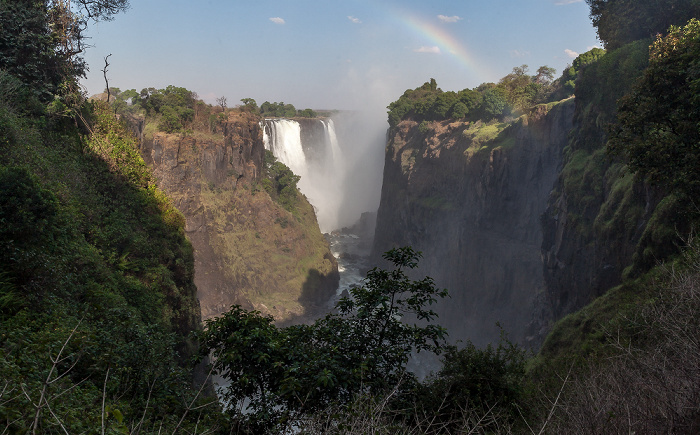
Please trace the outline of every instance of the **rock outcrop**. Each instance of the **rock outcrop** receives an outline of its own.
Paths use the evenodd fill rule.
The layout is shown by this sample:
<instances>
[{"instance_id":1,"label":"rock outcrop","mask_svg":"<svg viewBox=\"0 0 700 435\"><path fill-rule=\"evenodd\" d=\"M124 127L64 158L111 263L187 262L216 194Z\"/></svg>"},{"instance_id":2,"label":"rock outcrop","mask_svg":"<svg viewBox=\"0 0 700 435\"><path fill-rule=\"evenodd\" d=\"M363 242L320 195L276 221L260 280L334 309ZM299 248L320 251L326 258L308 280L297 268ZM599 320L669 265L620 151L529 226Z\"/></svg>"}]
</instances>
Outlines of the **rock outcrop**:
<instances>
[{"instance_id":1,"label":"rock outcrop","mask_svg":"<svg viewBox=\"0 0 700 435\"><path fill-rule=\"evenodd\" d=\"M195 281L204 319L213 317L229 309L232 303L273 315L278 321L291 321L311 315L333 294L338 284L337 264L320 232L312 206L303 198L293 214L276 204L258 183L263 174L264 147L258 116L245 112L231 111L223 127L223 139L196 134L191 137L158 133L142 142L143 159L153 168L160 187L167 192L186 219L186 232L195 250Z\"/></svg>"},{"instance_id":2,"label":"rock outcrop","mask_svg":"<svg viewBox=\"0 0 700 435\"><path fill-rule=\"evenodd\" d=\"M543 291L543 266L540 248L543 240L540 218L546 207L549 196L562 164L562 151L567 144L575 103L570 99L556 104L539 106L530 113L509 124L488 124L444 121L418 124L412 121L403 121L389 132L381 202L378 213L373 255L375 263L384 251L396 246L410 245L424 254L418 274L432 276L438 285L449 290L451 298L437 305L440 323L447 328L452 340L469 339L478 345L496 341L500 332L494 323L499 322L515 341L523 342L537 335L537 331L527 327L535 315L535 300Z\"/></svg>"}]
</instances>

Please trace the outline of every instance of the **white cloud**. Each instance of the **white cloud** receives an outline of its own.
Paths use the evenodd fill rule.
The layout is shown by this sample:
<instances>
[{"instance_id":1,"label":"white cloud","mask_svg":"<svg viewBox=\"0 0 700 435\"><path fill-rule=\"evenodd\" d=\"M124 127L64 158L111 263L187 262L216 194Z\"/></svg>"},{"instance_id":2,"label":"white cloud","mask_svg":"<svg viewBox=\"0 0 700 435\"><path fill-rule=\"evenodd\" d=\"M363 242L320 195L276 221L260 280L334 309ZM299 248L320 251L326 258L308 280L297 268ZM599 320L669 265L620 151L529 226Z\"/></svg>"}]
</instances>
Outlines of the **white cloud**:
<instances>
[{"instance_id":1,"label":"white cloud","mask_svg":"<svg viewBox=\"0 0 700 435\"><path fill-rule=\"evenodd\" d=\"M568 57L573 58L574 58L578 57L579 53L576 52L567 48L564 51Z\"/></svg>"},{"instance_id":2,"label":"white cloud","mask_svg":"<svg viewBox=\"0 0 700 435\"><path fill-rule=\"evenodd\" d=\"M452 16L438 15L437 18L441 21L447 23L454 23L460 20L462 20L462 18L458 16Z\"/></svg>"},{"instance_id":3,"label":"white cloud","mask_svg":"<svg viewBox=\"0 0 700 435\"><path fill-rule=\"evenodd\" d=\"M582 2L584 0L559 0L555 2L555 5L559 6Z\"/></svg>"},{"instance_id":4,"label":"white cloud","mask_svg":"<svg viewBox=\"0 0 700 435\"><path fill-rule=\"evenodd\" d=\"M435 46L430 47L428 46L423 46L421 47L413 50L414 52L421 53L426 53L441 54L441 51L439 47Z\"/></svg>"},{"instance_id":5,"label":"white cloud","mask_svg":"<svg viewBox=\"0 0 700 435\"><path fill-rule=\"evenodd\" d=\"M363 22L360 19L353 16L348 16L347 18L353 23L357 24L361 24Z\"/></svg>"},{"instance_id":6,"label":"white cloud","mask_svg":"<svg viewBox=\"0 0 700 435\"><path fill-rule=\"evenodd\" d=\"M277 17L273 17L269 18L269 20L276 24L281 24L279 25L285 24L285 20L283 18Z\"/></svg>"}]
</instances>

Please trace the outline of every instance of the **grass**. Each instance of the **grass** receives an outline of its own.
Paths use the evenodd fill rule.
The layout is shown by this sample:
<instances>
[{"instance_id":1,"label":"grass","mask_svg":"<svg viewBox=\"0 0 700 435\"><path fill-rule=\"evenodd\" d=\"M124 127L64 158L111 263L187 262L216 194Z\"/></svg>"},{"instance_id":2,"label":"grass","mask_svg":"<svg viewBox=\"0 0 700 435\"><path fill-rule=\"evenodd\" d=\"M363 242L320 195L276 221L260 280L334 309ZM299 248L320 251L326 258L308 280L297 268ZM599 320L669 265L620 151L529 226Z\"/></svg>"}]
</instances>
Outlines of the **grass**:
<instances>
[{"instance_id":1,"label":"grass","mask_svg":"<svg viewBox=\"0 0 700 435\"><path fill-rule=\"evenodd\" d=\"M485 156L492 150L500 147L506 149L513 147L515 144L515 137L509 134L509 128L514 123L493 121L486 123L478 121L469 125L461 134L470 141L469 147L464 151L464 155L469 159L479 155Z\"/></svg>"}]
</instances>

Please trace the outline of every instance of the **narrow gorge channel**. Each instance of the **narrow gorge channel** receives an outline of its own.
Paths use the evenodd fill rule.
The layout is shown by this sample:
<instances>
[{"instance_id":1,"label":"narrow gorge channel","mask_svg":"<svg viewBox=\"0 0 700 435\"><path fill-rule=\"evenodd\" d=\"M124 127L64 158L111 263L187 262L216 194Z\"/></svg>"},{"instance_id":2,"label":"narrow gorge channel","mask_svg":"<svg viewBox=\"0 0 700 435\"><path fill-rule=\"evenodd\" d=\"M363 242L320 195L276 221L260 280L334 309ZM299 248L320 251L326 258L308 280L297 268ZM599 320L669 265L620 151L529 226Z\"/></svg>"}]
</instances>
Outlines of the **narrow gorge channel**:
<instances>
[{"instance_id":1,"label":"narrow gorge channel","mask_svg":"<svg viewBox=\"0 0 700 435\"><path fill-rule=\"evenodd\" d=\"M300 179L298 186L300 190L314 207L320 229L329 243L331 251L336 259L340 278L336 296L329 299L326 306L330 309L342 293L352 287L361 284L364 272L369 266L368 259L374 234L376 214L376 206L366 205L374 208L355 213L363 206L360 200L354 209L347 207L346 200L351 197L363 197L365 204L370 204L372 192L352 192L353 186L348 180L347 154L352 154L353 150L345 142L346 150L341 147L341 141L336 132L335 123L332 118L295 120L280 118L262 120L263 142L266 150L271 151L277 160L289 167Z\"/></svg>"}]
</instances>

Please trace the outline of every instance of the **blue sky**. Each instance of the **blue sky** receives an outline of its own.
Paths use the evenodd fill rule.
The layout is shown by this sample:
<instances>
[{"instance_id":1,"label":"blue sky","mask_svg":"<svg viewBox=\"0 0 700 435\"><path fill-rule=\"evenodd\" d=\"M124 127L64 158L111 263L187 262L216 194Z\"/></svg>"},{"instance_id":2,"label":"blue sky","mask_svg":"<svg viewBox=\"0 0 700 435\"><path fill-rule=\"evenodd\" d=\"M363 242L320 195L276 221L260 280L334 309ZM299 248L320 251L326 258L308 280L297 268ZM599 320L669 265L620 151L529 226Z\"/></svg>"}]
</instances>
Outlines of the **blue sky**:
<instances>
[{"instance_id":1,"label":"blue sky","mask_svg":"<svg viewBox=\"0 0 700 435\"><path fill-rule=\"evenodd\" d=\"M415 88L433 76L444 91L476 87L483 82L496 81L517 66L527 63L532 73L541 65L553 66L558 74L577 54L599 45L588 15L588 7L583 0L434 0L430 1L308 0L131 0L131 8L111 22L93 24L88 31L90 47L85 54L91 71L83 82L90 95L104 90L103 58L111 53L108 75L111 85L123 89L151 87L162 88L171 84L196 91L203 100L213 103L217 96L226 96L231 107L243 98L254 98L259 104L265 101L292 103L298 108L341 109L384 108L409 88Z\"/></svg>"}]
</instances>

